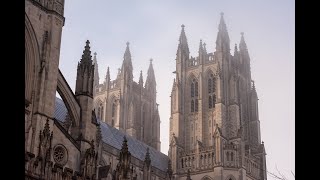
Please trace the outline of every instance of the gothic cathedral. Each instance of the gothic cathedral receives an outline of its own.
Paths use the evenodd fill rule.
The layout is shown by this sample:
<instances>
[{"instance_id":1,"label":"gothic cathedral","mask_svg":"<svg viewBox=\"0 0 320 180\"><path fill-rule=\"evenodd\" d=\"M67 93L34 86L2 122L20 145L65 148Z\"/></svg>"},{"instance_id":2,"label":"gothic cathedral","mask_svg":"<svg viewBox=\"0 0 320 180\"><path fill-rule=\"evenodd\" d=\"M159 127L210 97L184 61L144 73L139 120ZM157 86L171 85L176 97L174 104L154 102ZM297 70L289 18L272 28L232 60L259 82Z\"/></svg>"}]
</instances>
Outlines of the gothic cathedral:
<instances>
[{"instance_id":1,"label":"gothic cathedral","mask_svg":"<svg viewBox=\"0 0 320 180\"><path fill-rule=\"evenodd\" d=\"M251 77L250 66L250 59L247 47L242 32L239 48L235 44L234 55L230 54L230 41L226 25L223 16L222 12L216 42L216 49L214 53L208 53L206 49L206 44L200 40L199 51L198 57L189 57L189 50L184 25L182 26L176 58L176 77L173 83L171 97L170 138L169 157L172 163L173 176L179 179L184 179L205 180L210 179L229 180L266 179L266 162L264 145L260 137L260 125L258 113L258 99L254 82Z\"/></svg>"},{"instance_id":2,"label":"gothic cathedral","mask_svg":"<svg viewBox=\"0 0 320 180\"><path fill-rule=\"evenodd\" d=\"M150 59L150 63L147 74L145 86L143 80L142 71L140 72L139 83L133 81L133 69L130 50L129 47L129 42L127 42L127 46L123 58L123 63L121 69L118 69L118 73L115 80L110 80L110 72L108 66L107 71L103 84L99 84L98 64L95 52L94 57L95 70L94 77L94 87L95 91L94 96L94 106L97 117L99 119L113 127L120 130L133 137L160 151L160 120L157 101L156 103L156 83L154 71L152 63L152 59Z\"/></svg>"}]
</instances>

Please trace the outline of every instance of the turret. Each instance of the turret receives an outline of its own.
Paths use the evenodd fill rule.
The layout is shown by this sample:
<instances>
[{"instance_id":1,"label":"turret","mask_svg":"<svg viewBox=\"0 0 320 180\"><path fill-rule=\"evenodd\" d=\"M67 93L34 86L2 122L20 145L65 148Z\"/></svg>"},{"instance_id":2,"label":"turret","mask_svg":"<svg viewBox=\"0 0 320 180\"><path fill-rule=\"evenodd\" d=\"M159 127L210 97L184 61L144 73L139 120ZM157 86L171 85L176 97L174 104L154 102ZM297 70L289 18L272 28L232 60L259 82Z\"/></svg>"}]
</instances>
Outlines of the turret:
<instances>
[{"instance_id":1,"label":"turret","mask_svg":"<svg viewBox=\"0 0 320 180\"><path fill-rule=\"evenodd\" d=\"M81 119L79 129L79 135L77 139L81 142L81 158L85 157L85 153L88 148L92 148L93 144L87 143L93 141L96 137L97 123L93 117L94 113L93 108L93 95L94 73L94 67L93 63L89 44L91 43L87 39L85 49L83 52L82 58L78 64L77 73L76 86L75 91L75 95L78 101L81 108Z\"/></svg>"},{"instance_id":2,"label":"turret","mask_svg":"<svg viewBox=\"0 0 320 180\"><path fill-rule=\"evenodd\" d=\"M88 96L92 98L93 97L93 93L94 73L94 66L92 63L92 58L89 44L91 43L87 39L85 49L83 52L82 58L81 59L79 64L78 62L77 74L76 85L75 94L76 96L81 95L83 95Z\"/></svg>"}]
</instances>

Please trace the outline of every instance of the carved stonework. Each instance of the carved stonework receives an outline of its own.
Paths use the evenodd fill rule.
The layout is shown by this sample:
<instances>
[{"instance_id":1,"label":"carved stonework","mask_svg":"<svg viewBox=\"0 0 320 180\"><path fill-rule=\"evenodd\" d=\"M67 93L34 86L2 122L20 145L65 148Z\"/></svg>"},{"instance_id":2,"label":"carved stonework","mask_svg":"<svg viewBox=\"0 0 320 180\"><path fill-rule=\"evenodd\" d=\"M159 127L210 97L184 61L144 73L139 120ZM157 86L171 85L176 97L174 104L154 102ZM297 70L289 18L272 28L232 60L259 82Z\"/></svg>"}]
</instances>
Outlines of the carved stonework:
<instances>
[{"instance_id":1,"label":"carved stonework","mask_svg":"<svg viewBox=\"0 0 320 180\"><path fill-rule=\"evenodd\" d=\"M50 132L49 121L49 119L47 119L45 126L42 132L40 129L39 139L38 154L36 158L36 160L34 164L35 170L34 168L34 173L38 174L41 176L45 176L45 174L49 172L46 171L47 164L51 162L50 160L51 156L51 149L53 134L53 132Z\"/></svg>"},{"instance_id":2,"label":"carved stonework","mask_svg":"<svg viewBox=\"0 0 320 180\"><path fill-rule=\"evenodd\" d=\"M167 178L165 179L170 180L174 179L173 178L172 174L173 176L173 173L171 161L169 158L168 163L167 174Z\"/></svg>"},{"instance_id":3,"label":"carved stonework","mask_svg":"<svg viewBox=\"0 0 320 180\"><path fill-rule=\"evenodd\" d=\"M131 154L128 149L127 140L125 136L124 137L124 138L121 151L120 150L119 161L117 165L116 169L113 173L113 177L112 180L119 180L130 179L132 175L132 171L130 170L131 158Z\"/></svg>"},{"instance_id":4,"label":"carved stonework","mask_svg":"<svg viewBox=\"0 0 320 180\"><path fill-rule=\"evenodd\" d=\"M94 141L92 140L90 144L91 147L87 149L84 155L84 156L81 161L81 168L82 174L84 178L95 179L93 178L97 175L95 174L97 167L97 157L98 157L94 147Z\"/></svg>"},{"instance_id":5,"label":"carved stonework","mask_svg":"<svg viewBox=\"0 0 320 180\"><path fill-rule=\"evenodd\" d=\"M100 125L97 126L96 136L96 140L97 146L99 146L100 142L102 139L102 137Z\"/></svg>"}]
</instances>

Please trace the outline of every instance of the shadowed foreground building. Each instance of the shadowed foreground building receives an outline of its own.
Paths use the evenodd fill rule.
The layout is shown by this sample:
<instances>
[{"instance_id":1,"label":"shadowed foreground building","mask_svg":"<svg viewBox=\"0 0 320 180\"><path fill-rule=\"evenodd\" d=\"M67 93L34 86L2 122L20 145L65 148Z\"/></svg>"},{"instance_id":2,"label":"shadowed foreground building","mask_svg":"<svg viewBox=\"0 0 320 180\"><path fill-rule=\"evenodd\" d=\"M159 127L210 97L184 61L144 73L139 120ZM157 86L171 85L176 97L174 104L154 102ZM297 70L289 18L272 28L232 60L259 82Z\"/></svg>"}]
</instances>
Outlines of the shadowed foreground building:
<instances>
[{"instance_id":1,"label":"shadowed foreground building","mask_svg":"<svg viewBox=\"0 0 320 180\"><path fill-rule=\"evenodd\" d=\"M64 24L64 0L49 0L25 0L25 153L25 179L85 180L102 179L114 180L145 179L167 179L168 157L150 146L99 120L94 111L94 78L95 66L92 60L89 41L87 41L80 61L77 67L77 72L75 94L72 91L58 67L59 65L60 48L62 28ZM150 84L149 92L155 92L155 79L154 84ZM157 109L154 105L153 117L157 117ZM159 148L161 142L157 141L152 146ZM62 99L56 98L57 91ZM129 72L124 76L128 79ZM159 118L154 118L154 120L159 122ZM155 99L151 101L155 106Z\"/></svg>"},{"instance_id":2,"label":"shadowed foreground building","mask_svg":"<svg viewBox=\"0 0 320 180\"><path fill-rule=\"evenodd\" d=\"M207 53L206 46L200 39L199 52L197 57L189 57L189 49L183 24L179 42L176 59L176 77L173 83L171 97L170 138L169 157L172 162L173 176L178 179L211 180L244 180L259 179L263 180L267 179L266 172L266 156L264 145L260 138L260 123L258 113L258 98L254 83L251 77L249 53L242 33L239 48L235 45L233 56L230 52L230 42L225 22L222 13L216 43L216 49L214 53Z\"/></svg>"}]
</instances>

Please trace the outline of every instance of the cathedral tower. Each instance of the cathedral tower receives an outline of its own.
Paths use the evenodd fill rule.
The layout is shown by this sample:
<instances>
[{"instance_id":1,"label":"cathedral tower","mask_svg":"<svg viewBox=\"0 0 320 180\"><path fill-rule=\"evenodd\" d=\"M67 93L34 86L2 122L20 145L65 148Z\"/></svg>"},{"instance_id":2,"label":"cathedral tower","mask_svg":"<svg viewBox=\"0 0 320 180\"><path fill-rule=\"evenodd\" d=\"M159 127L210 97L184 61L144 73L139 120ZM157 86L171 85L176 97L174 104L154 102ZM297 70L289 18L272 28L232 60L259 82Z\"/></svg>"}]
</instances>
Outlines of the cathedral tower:
<instances>
[{"instance_id":1,"label":"cathedral tower","mask_svg":"<svg viewBox=\"0 0 320 180\"><path fill-rule=\"evenodd\" d=\"M132 59L129 44L127 41L121 69L119 69L115 80L111 80L109 68L107 68L106 78L103 84L96 83L97 79L95 77L95 83L97 86L94 98L94 106L96 114L99 119L137 139L159 150L161 145L160 138L160 120L157 101L156 103L156 82L155 73L153 67L152 59L151 58L147 74L145 84L144 83L142 71L140 73L139 82L135 82L133 79L133 72Z\"/></svg>"},{"instance_id":2,"label":"cathedral tower","mask_svg":"<svg viewBox=\"0 0 320 180\"><path fill-rule=\"evenodd\" d=\"M216 179L247 179L246 175L252 179L266 179L265 168L265 156L264 147L261 143L260 130L260 123L258 115L258 99L254 82L251 78L249 53L242 32L239 48L235 45L234 56L230 52L230 41L223 13L221 14L216 41L216 47L214 53L207 53L206 44L200 40L198 56L196 57L189 56L189 51L184 24L182 26L176 58L176 76L173 82L171 98L170 137L169 157L172 162L172 166L173 174L177 177L182 178L201 179L206 176Z\"/></svg>"}]
</instances>

